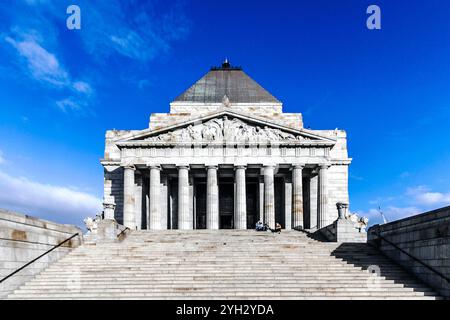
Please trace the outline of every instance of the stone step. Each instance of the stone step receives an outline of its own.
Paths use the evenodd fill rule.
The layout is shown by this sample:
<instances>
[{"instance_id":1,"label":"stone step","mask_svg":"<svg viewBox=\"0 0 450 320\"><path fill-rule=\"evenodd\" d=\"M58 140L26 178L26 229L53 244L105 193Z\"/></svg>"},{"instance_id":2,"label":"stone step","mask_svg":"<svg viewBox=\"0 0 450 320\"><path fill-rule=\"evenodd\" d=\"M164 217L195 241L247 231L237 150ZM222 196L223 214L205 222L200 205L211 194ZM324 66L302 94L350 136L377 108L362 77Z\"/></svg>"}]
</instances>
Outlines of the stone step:
<instances>
[{"instance_id":1,"label":"stone step","mask_svg":"<svg viewBox=\"0 0 450 320\"><path fill-rule=\"evenodd\" d=\"M183 282L179 281L161 282L159 281L155 283L132 283L133 288L147 289L172 287L190 287L194 288L203 287L215 287L219 288L226 287L238 288L243 287L262 288L274 288L278 287L287 288L332 288L336 287L343 288L368 288L367 284L363 283L317 283L287 282L283 283L277 282L276 284L272 283L262 283L257 281L244 283L245 282L225 282L221 281L211 282L197 282L193 283L188 281ZM58 289L63 289L68 287L68 282L64 283L28 283L21 288L21 292L23 290L35 289L37 290ZM86 289L98 288L113 289L123 289L125 283L114 283L98 281L87 286L83 286L83 291ZM385 288L410 288L415 290L430 291L428 288L421 286L416 286L406 287L402 284L390 283L384 283L379 286Z\"/></svg>"},{"instance_id":2,"label":"stone step","mask_svg":"<svg viewBox=\"0 0 450 320\"><path fill-rule=\"evenodd\" d=\"M408 288L325 288L285 288L283 287L270 290L267 288L239 287L241 288L225 287L179 287L176 286L172 287L137 288L110 288L106 289L102 288L83 288L83 290L65 288L64 293L81 293L86 294L91 293L100 294L120 292L122 293L145 292L149 289L153 292L166 292L168 293L180 291L187 292L204 292L225 293L234 294L238 292L247 292L251 293L270 292L285 293L283 292L310 293L336 293L347 292L374 293L387 292L393 294L399 292L403 294L409 293L413 295L424 295L424 292L418 292ZM43 290L37 289L21 288L20 291L23 294L41 294L53 294L60 293L61 289L56 289L48 288Z\"/></svg>"},{"instance_id":3,"label":"stone step","mask_svg":"<svg viewBox=\"0 0 450 320\"><path fill-rule=\"evenodd\" d=\"M234 297L238 299L243 296L264 298L280 296L304 297L308 296L313 297L326 297L331 296L340 297L355 296L371 298L374 297L396 297L400 296L407 297L424 297L424 295L420 293L401 293L385 291L371 292L358 291L336 292L306 292L302 291L276 292L272 291L260 292L249 292L241 291L224 293L213 291L204 291L202 292L189 292L189 297L199 296L220 297ZM102 292L90 293L81 293L71 292L63 293L59 292L52 294L47 294L43 293L39 294L32 293L16 294L10 296L35 298L39 296L59 299L64 297L81 298L95 297L99 298L103 297L108 298L124 297L125 298L136 296L143 297L153 297L172 296L182 298L186 298L187 292L175 292L153 291L151 292L131 293L121 292L116 292L106 293Z\"/></svg>"},{"instance_id":4,"label":"stone step","mask_svg":"<svg viewBox=\"0 0 450 320\"><path fill-rule=\"evenodd\" d=\"M258 233L252 230L197 230L193 231L170 230L161 232L133 231L123 242L97 245L82 245L15 291L9 298L22 299L224 299L425 299L436 299L435 293L366 244L352 244L324 243L308 238L306 234L294 231L287 231L280 234ZM380 275L370 274L367 270L368 265L378 265L381 270ZM79 282L79 288L74 286Z\"/></svg>"},{"instance_id":5,"label":"stone step","mask_svg":"<svg viewBox=\"0 0 450 320\"><path fill-rule=\"evenodd\" d=\"M189 297L189 300L237 300L235 299L244 300L249 300L253 301L258 300L338 300L342 301L355 300L430 300L440 300L440 298L434 297L417 297L401 296L389 297L383 296L369 297L353 295L354 296L340 296L336 297L330 296L275 296L277 297L271 296L256 297L240 296L239 298L227 296L201 296ZM167 296L148 297L138 296L133 296L119 297L115 296L105 297L99 297L95 296L87 297L57 296L38 296L32 295L18 296L12 295L7 299L24 300L102 300L112 300L110 299L119 300L185 300L187 297Z\"/></svg>"},{"instance_id":6,"label":"stone step","mask_svg":"<svg viewBox=\"0 0 450 320\"><path fill-rule=\"evenodd\" d=\"M80 280L94 283L96 281L100 282L102 281L113 282L124 281L132 283L132 280L140 281L149 283L153 283L164 280L185 281L207 281L231 280L238 281L244 280L249 277L241 276L241 277L233 275L227 276L186 275L182 275L174 277L173 275L149 277L144 276L114 277L97 277L97 281L95 277L80 276L62 277L49 277L40 275L33 279L34 283L39 282L49 283L52 282L64 282ZM318 276L314 277L310 276L306 276L302 277L297 277L293 279L289 277L255 277L254 280L261 281L275 282L292 279L292 282L299 281L311 280L315 281L324 280L336 281L336 283L346 283L351 280L354 279L365 283L370 281L370 283L376 283L376 280L383 281L387 279L384 277L371 278L365 277L352 277L344 278L340 281L337 281L335 276ZM398 278L390 279L400 283L408 279L407 277L399 279Z\"/></svg>"}]
</instances>

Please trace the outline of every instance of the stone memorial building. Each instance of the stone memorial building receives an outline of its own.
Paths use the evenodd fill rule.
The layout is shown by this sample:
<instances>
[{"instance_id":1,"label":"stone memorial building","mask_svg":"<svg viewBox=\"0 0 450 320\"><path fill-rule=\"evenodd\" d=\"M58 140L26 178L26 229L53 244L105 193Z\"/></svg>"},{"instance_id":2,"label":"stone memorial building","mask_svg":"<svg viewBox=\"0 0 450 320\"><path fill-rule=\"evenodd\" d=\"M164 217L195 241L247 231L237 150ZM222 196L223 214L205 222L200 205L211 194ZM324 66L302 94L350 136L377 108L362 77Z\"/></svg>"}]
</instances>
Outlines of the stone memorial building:
<instances>
[{"instance_id":1,"label":"stone memorial building","mask_svg":"<svg viewBox=\"0 0 450 320\"><path fill-rule=\"evenodd\" d=\"M141 130L107 130L104 158L100 161L104 168L104 218L113 218L130 229L242 229L253 228L258 220L264 221L272 227L278 222L286 229L298 228L317 230L330 224L338 218L336 203L343 202L348 203L348 167L351 161L347 154L346 133L342 130L310 130L303 127L302 113L284 113L282 103L251 78L240 68L231 66L227 60L219 67L214 67L192 86L170 103L170 113L151 114L148 128Z\"/></svg>"}]
</instances>

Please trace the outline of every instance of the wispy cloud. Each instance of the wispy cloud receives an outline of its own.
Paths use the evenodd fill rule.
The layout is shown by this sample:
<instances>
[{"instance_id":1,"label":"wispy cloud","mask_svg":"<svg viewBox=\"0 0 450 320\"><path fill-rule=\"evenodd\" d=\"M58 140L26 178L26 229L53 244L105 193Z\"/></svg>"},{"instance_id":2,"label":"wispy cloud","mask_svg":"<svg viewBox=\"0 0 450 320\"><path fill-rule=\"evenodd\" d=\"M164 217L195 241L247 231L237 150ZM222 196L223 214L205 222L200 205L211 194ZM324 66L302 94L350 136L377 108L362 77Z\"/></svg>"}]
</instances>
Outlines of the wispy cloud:
<instances>
[{"instance_id":1,"label":"wispy cloud","mask_svg":"<svg viewBox=\"0 0 450 320\"><path fill-rule=\"evenodd\" d=\"M81 93L88 95L91 95L93 92L93 90L90 84L84 81L77 81L73 83L73 89L78 92Z\"/></svg>"},{"instance_id":2,"label":"wispy cloud","mask_svg":"<svg viewBox=\"0 0 450 320\"><path fill-rule=\"evenodd\" d=\"M392 221L404 218L438 208L439 207L450 205L450 192L439 192L431 190L428 186L420 185L407 188L402 194L391 196L379 197L369 201L370 209L365 211L363 210L356 211L356 212L373 220L370 224L383 222L378 208L379 206L389 221Z\"/></svg>"},{"instance_id":3,"label":"wispy cloud","mask_svg":"<svg viewBox=\"0 0 450 320\"><path fill-rule=\"evenodd\" d=\"M16 51L19 59L23 60L26 65L25 72L30 78L39 82L53 89L64 90L73 96L63 99L57 100L55 103L59 110L66 112L70 111L78 113L88 106L94 94L94 90L88 82L79 80L74 81L69 73L59 61L56 54L44 47L42 37L36 30L29 30L25 32L18 28L14 28L10 35L4 37L4 40L12 46Z\"/></svg>"},{"instance_id":4,"label":"wispy cloud","mask_svg":"<svg viewBox=\"0 0 450 320\"><path fill-rule=\"evenodd\" d=\"M61 100L56 101L56 106L62 111L66 113L70 111L77 112L81 110L82 110L83 107L77 102L74 99L70 98L66 98Z\"/></svg>"},{"instance_id":5,"label":"wispy cloud","mask_svg":"<svg viewBox=\"0 0 450 320\"><path fill-rule=\"evenodd\" d=\"M413 206L407 206L403 207L395 206L389 206L385 208L382 207L381 210L385 216L389 220L387 221L392 221L397 220L418 214L424 212L424 211L417 207ZM364 216L369 218L370 224L378 223L382 222L381 214L378 208L372 208L367 211L356 211L360 216Z\"/></svg>"},{"instance_id":6,"label":"wispy cloud","mask_svg":"<svg viewBox=\"0 0 450 320\"><path fill-rule=\"evenodd\" d=\"M171 48L174 42L185 38L191 29L191 22L186 16L183 8L178 2L160 10L155 10L159 3L152 1L138 2L131 0L112 0L108 1L97 2L95 6L82 0L80 4L88 14L83 15L85 25L89 25L89 29L83 29L81 37L88 52L99 58L116 54L134 60L145 62L167 53Z\"/></svg>"},{"instance_id":7,"label":"wispy cloud","mask_svg":"<svg viewBox=\"0 0 450 320\"><path fill-rule=\"evenodd\" d=\"M56 56L48 51L39 44L34 34L31 33L23 35L23 39L17 40L9 36L5 36L5 41L12 45L17 51L19 55L25 59L30 76L36 80L44 82L54 86L61 87L68 86L70 82L68 74L60 64Z\"/></svg>"},{"instance_id":8,"label":"wispy cloud","mask_svg":"<svg viewBox=\"0 0 450 320\"><path fill-rule=\"evenodd\" d=\"M104 1L93 1L80 0L76 3L82 8L82 31L70 34L79 40L81 45L77 48L87 54L83 64L102 64L107 60L109 64L116 62L118 58L125 58L130 60L126 67L133 69L145 67L150 60L166 56L172 48L174 43L187 37L191 29L191 24L180 1L170 3L155 1L116 0ZM96 114L89 110L97 96L94 84L82 77L72 69L73 57L66 54L60 42L62 32L69 32L60 28L64 25L65 13L55 1L41 0L26 0L14 4L15 15L5 23L6 29L0 30L0 42L8 43L0 48L14 48L19 68L31 79L38 82L50 90L59 90L55 95L54 102L57 109L66 113L87 114ZM92 78L99 82L102 76L90 65L88 69ZM141 89L149 83L144 81L138 85Z\"/></svg>"},{"instance_id":9,"label":"wispy cloud","mask_svg":"<svg viewBox=\"0 0 450 320\"><path fill-rule=\"evenodd\" d=\"M21 211L29 212L43 217L50 217L54 220L61 222L63 221L80 225L83 217L93 216L101 211L101 199L85 192L75 190L66 186L52 185L31 180L25 177L15 177L5 172L0 170L0 207Z\"/></svg>"},{"instance_id":10,"label":"wispy cloud","mask_svg":"<svg viewBox=\"0 0 450 320\"><path fill-rule=\"evenodd\" d=\"M407 189L407 195L413 198L416 203L420 205L428 206L445 205L450 205L450 192L438 192L432 191L428 186L419 185L421 186L412 187Z\"/></svg>"}]
</instances>

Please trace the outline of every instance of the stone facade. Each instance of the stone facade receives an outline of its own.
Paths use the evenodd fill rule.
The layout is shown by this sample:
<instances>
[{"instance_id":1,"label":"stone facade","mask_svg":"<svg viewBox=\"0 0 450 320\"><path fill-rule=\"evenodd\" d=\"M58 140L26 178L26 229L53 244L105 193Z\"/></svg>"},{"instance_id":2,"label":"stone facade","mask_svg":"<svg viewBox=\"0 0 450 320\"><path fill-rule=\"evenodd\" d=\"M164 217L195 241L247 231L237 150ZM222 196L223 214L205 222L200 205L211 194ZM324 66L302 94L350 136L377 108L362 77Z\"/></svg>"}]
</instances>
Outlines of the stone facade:
<instances>
[{"instance_id":1,"label":"stone facade","mask_svg":"<svg viewBox=\"0 0 450 320\"><path fill-rule=\"evenodd\" d=\"M314 230L330 225L337 219L336 202L348 202L348 167L351 161L347 154L346 133L342 130L310 130L303 128L302 114L282 113L282 104L239 69L226 64L221 67L214 68L195 84L170 104L170 114L152 114L148 128L141 130L107 130L104 159L100 160L104 168L104 188L105 218L112 218L132 229L200 229L253 228L258 219L273 227L278 221L285 229L298 228Z\"/></svg>"}]
</instances>

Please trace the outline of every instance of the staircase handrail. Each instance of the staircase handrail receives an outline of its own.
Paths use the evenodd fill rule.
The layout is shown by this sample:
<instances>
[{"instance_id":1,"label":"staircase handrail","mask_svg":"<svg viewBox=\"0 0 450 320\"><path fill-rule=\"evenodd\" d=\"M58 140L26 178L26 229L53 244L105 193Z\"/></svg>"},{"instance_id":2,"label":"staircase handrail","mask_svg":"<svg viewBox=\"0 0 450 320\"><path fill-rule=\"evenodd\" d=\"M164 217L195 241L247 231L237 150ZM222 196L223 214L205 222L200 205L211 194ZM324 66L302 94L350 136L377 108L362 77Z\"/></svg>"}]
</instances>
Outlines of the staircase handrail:
<instances>
[{"instance_id":1,"label":"staircase handrail","mask_svg":"<svg viewBox=\"0 0 450 320\"><path fill-rule=\"evenodd\" d=\"M48 254L52 251L58 248L75 237L80 235L77 233L73 234L73 235L61 242L56 245L55 245L44 253L40 255L36 258L30 261L21 267L17 269L11 273L0 280L0 283L4 282L6 280L22 270L36 261Z\"/></svg>"},{"instance_id":2,"label":"staircase handrail","mask_svg":"<svg viewBox=\"0 0 450 320\"><path fill-rule=\"evenodd\" d=\"M132 230L128 227L126 227L117 235L117 239L118 238L128 230Z\"/></svg>"}]
</instances>

